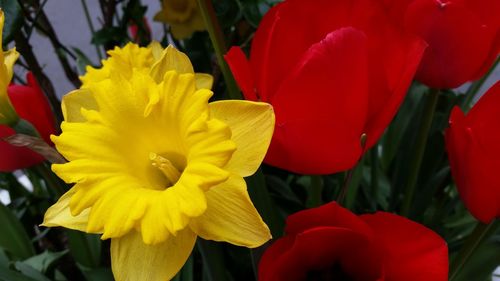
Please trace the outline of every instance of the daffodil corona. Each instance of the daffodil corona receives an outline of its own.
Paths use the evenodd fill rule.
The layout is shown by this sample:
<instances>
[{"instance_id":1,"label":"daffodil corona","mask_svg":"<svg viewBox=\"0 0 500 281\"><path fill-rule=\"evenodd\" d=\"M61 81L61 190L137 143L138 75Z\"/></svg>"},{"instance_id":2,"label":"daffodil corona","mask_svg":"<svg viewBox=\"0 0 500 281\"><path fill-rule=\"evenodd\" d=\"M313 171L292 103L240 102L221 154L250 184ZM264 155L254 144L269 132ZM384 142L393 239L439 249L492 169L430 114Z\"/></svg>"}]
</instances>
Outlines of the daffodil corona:
<instances>
[{"instance_id":1,"label":"daffodil corona","mask_svg":"<svg viewBox=\"0 0 500 281\"><path fill-rule=\"evenodd\" d=\"M243 177L253 174L260 164L268 148L274 126L274 114L271 106L265 103L242 101L221 101L209 103L212 80L210 76L195 74L188 58L173 47L162 49L157 42L146 49L133 44L113 50L101 69L90 69L82 79L83 87L63 97L64 121L61 126L62 134L52 138L57 148L69 163L52 166L53 171L68 183L76 183L60 200L46 212L44 226L62 226L83 231L102 234L102 239L111 239L112 270L118 281L132 280L161 281L170 279L178 272L190 254L197 236L210 240L223 241L246 247L258 247L270 239L270 232L250 201Z\"/></svg>"}]
</instances>

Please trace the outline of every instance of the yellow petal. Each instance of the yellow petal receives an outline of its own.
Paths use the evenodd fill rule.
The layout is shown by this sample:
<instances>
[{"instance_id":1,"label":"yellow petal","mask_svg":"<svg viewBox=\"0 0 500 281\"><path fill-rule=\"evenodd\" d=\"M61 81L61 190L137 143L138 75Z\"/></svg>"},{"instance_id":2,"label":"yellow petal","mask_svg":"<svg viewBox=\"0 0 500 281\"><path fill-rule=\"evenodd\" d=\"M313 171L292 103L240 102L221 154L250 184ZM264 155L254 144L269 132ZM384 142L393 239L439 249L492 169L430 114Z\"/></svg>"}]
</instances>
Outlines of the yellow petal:
<instances>
[{"instance_id":1,"label":"yellow petal","mask_svg":"<svg viewBox=\"0 0 500 281\"><path fill-rule=\"evenodd\" d=\"M3 41L2 43L3 35L3 30L5 18L4 13L2 9L0 9L0 46L3 46Z\"/></svg>"},{"instance_id":2,"label":"yellow petal","mask_svg":"<svg viewBox=\"0 0 500 281\"><path fill-rule=\"evenodd\" d=\"M63 114L65 120L69 122L85 122L86 118L81 113L82 108L89 110L97 110L98 106L90 91L87 89L78 89L80 90L75 90L63 96L61 105Z\"/></svg>"},{"instance_id":3,"label":"yellow petal","mask_svg":"<svg viewBox=\"0 0 500 281\"><path fill-rule=\"evenodd\" d=\"M210 90L212 88L213 84L213 76L209 74L201 73L196 73L195 76L196 88L199 89L206 89Z\"/></svg>"},{"instance_id":4,"label":"yellow petal","mask_svg":"<svg viewBox=\"0 0 500 281\"><path fill-rule=\"evenodd\" d=\"M75 193L73 188L67 192L53 205L46 211L42 225L46 227L55 227L60 226L68 228L85 232L87 227L88 217L89 213L89 209L84 210L77 216L73 216L70 211L69 204L71 197Z\"/></svg>"},{"instance_id":5,"label":"yellow petal","mask_svg":"<svg viewBox=\"0 0 500 281\"><path fill-rule=\"evenodd\" d=\"M149 50L150 48L153 56L154 62L156 62L160 60L164 49L158 41L152 41L148 46Z\"/></svg>"},{"instance_id":6,"label":"yellow petal","mask_svg":"<svg viewBox=\"0 0 500 281\"><path fill-rule=\"evenodd\" d=\"M173 46L169 45L163 52L161 58L157 61L153 65L150 72L150 76L158 83L159 83L163 80L165 73L171 70L176 70L179 74L188 73L194 73L192 65L188 57L183 53L174 48Z\"/></svg>"},{"instance_id":7,"label":"yellow petal","mask_svg":"<svg viewBox=\"0 0 500 281\"><path fill-rule=\"evenodd\" d=\"M3 53L4 57L4 62L6 67L7 73L6 72L7 76L8 81L10 81L12 79L13 75L13 69L14 65L17 60L19 56L19 53L15 50L17 49L13 48Z\"/></svg>"},{"instance_id":8,"label":"yellow petal","mask_svg":"<svg viewBox=\"0 0 500 281\"><path fill-rule=\"evenodd\" d=\"M114 276L117 281L133 281L137 280L146 281L164 281L169 280L174 277L184 264L189 256L194 246L196 239L196 235L189 229L185 229L175 236L171 236L164 242L154 245L148 245L144 244L140 233L133 231L126 235L120 238L113 238L111 244L111 250L112 268Z\"/></svg>"},{"instance_id":9,"label":"yellow petal","mask_svg":"<svg viewBox=\"0 0 500 281\"><path fill-rule=\"evenodd\" d=\"M272 106L266 103L243 101L227 100L214 102L209 104L211 116L224 122L231 128L232 134L232 139L236 144L237 148L232 157L224 169L226 169L243 177L251 175L257 170L263 159L266 153L270 143L274 129L275 119Z\"/></svg>"},{"instance_id":10,"label":"yellow petal","mask_svg":"<svg viewBox=\"0 0 500 281\"><path fill-rule=\"evenodd\" d=\"M208 240L223 241L240 246L250 247L252 248L260 246L272 238L267 226L263 221L252 203L247 192L246 184L242 177L233 174L227 181L212 188L206 193L207 201L207 209L204 214L197 218L192 219L190 225L194 232L201 237Z\"/></svg>"}]
</instances>

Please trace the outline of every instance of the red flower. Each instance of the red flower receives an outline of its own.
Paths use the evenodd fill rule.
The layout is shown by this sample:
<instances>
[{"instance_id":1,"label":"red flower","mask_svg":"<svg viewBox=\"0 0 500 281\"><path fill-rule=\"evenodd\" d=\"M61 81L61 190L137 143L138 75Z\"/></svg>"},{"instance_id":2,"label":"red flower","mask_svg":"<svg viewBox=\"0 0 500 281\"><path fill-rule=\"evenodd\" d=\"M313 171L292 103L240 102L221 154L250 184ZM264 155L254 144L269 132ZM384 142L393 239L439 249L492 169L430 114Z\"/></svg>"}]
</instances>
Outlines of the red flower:
<instances>
[{"instance_id":1,"label":"red flower","mask_svg":"<svg viewBox=\"0 0 500 281\"><path fill-rule=\"evenodd\" d=\"M500 120L500 82L497 82L477 103L465 117L459 106L454 108L449 120L450 128L446 130L445 135L446 145L452 174L454 178L461 198L474 217L484 223L489 223L496 217L500 217L500 180L497 169L500 165L500 132L499 128Z\"/></svg>"},{"instance_id":2,"label":"red flower","mask_svg":"<svg viewBox=\"0 0 500 281\"><path fill-rule=\"evenodd\" d=\"M497 13L500 9L500 1L494 0L383 0L388 5L397 21L404 24L407 30L420 36L425 39L429 46L425 52L423 59L416 76L417 79L432 88L455 88L468 81L475 80L484 75L492 65L500 50L500 18Z\"/></svg>"},{"instance_id":3,"label":"red flower","mask_svg":"<svg viewBox=\"0 0 500 281\"><path fill-rule=\"evenodd\" d=\"M357 216L333 202L317 208L302 211L290 216L287 220L286 236L279 239L266 250L259 265L259 281L337 280L384 281L446 281L448 277L448 253L445 241L434 232L421 225L399 216L383 212L378 212L374 214Z\"/></svg>"},{"instance_id":4,"label":"red flower","mask_svg":"<svg viewBox=\"0 0 500 281\"><path fill-rule=\"evenodd\" d=\"M375 144L397 111L417 68L425 46L424 42L412 36L408 36L392 25L378 1L362 0L318 0L313 2L304 0L288 0L273 7L264 17L253 39L249 63L240 48L233 47L225 57L246 99L267 101L274 106L276 117L275 133L266 160L268 164L296 172L310 174L327 174L352 168L362 154L360 139L363 133L367 134L367 149Z\"/></svg>"},{"instance_id":5,"label":"red flower","mask_svg":"<svg viewBox=\"0 0 500 281\"><path fill-rule=\"evenodd\" d=\"M49 136L55 133L54 120L49 104L32 74L33 73L27 73L27 86L11 84L8 88L8 95L18 115L22 118L32 123L45 141L51 144ZM14 130L6 126L0 125L0 170L2 172L8 172L24 168L43 162L44 158L40 155L27 148L21 147L15 147L1 140L2 138L15 134Z\"/></svg>"},{"instance_id":6,"label":"red flower","mask_svg":"<svg viewBox=\"0 0 500 281\"><path fill-rule=\"evenodd\" d=\"M129 32L134 42L139 43L140 43L141 39L148 42L151 41L151 28L149 23L146 17L142 18L143 34L140 33L141 29L141 27L136 22L132 21L130 22L129 27ZM140 38L140 36L143 36L143 38Z\"/></svg>"}]
</instances>

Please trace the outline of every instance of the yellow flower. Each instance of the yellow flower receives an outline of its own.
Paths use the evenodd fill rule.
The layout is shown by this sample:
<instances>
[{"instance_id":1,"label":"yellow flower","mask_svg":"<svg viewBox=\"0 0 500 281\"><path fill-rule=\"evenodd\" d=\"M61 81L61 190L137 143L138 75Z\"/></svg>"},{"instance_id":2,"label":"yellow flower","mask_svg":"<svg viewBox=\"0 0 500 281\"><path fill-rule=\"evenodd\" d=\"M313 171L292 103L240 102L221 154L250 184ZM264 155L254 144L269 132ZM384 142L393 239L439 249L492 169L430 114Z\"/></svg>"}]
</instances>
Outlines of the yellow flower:
<instances>
[{"instance_id":1,"label":"yellow flower","mask_svg":"<svg viewBox=\"0 0 500 281\"><path fill-rule=\"evenodd\" d=\"M111 238L112 268L117 281L133 280L162 281L172 278L180 269L190 254L197 236L210 240L223 241L246 247L258 247L270 239L270 232L250 201L243 178L254 173L260 164L268 148L274 126L274 114L270 104L231 100L207 103L212 94L204 76L198 82L188 57L171 46L162 51L156 43L148 49L130 45L112 52L103 69L84 79L85 86L63 97L64 121L61 126L62 134L51 139L69 163L52 166L53 171L68 183L76 184L45 213L44 226L62 226L91 233L101 233L103 239ZM132 49L152 56L133 56Z\"/></svg>"},{"instance_id":2,"label":"yellow flower","mask_svg":"<svg viewBox=\"0 0 500 281\"><path fill-rule=\"evenodd\" d=\"M177 39L185 39L191 36L194 31L202 31L206 29L203 19L196 0L162 0L162 10L157 13L154 18L156 21L160 21L170 25L172 35Z\"/></svg>"},{"instance_id":3,"label":"yellow flower","mask_svg":"<svg viewBox=\"0 0 500 281\"><path fill-rule=\"evenodd\" d=\"M12 78L13 74L13 67L20 54L13 48L5 52L2 50L0 50L0 124L4 124L11 125L15 124L19 118L12 105L8 96L7 91L8 86ZM0 46L2 46L2 34L4 23L4 15L3 10L0 9Z\"/></svg>"}]
</instances>

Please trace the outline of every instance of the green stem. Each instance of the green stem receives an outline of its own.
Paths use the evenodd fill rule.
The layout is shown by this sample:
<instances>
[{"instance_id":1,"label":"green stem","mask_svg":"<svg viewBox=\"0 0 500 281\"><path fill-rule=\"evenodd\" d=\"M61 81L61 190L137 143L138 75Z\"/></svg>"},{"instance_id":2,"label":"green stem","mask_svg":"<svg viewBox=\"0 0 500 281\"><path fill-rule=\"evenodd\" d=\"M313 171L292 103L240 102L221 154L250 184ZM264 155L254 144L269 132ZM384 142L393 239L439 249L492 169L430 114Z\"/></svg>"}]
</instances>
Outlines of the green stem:
<instances>
[{"instance_id":1,"label":"green stem","mask_svg":"<svg viewBox=\"0 0 500 281\"><path fill-rule=\"evenodd\" d=\"M319 206L322 204L322 199L323 181L322 177L317 175L313 175L311 176L310 177L310 186L308 192L308 196L307 200L306 205L307 208L311 208Z\"/></svg>"},{"instance_id":2,"label":"green stem","mask_svg":"<svg viewBox=\"0 0 500 281\"><path fill-rule=\"evenodd\" d=\"M373 198L376 198L378 194L379 185L378 166L378 150L377 152L378 147L376 146L370 150L371 170L371 189Z\"/></svg>"},{"instance_id":3,"label":"green stem","mask_svg":"<svg viewBox=\"0 0 500 281\"><path fill-rule=\"evenodd\" d=\"M366 150L366 144L367 136L364 132L360 138L360 144L362 151L361 155L356 164L353 168L349 170L345 176L343 185L337 198L337 203L343 206L343 202L347 195L347 198L346 206L348 209L350 204L351 208L355 198L356 197L359 186L364 157ZM356 179L353 181L353 177Z\"/></svg>"},{"instance_id":4,"label":"green stem","mask_svg":"<svg viewBox=\"0 0 500 281\"><path fill-rule=\"evenodd\" d=\"M249 194L251 199L259 213L270 229L273 237L281 237L283 232L284 226L284 222L280 218L275 205L266 186L265 178L263 174L260 169L254 174L255 175L245 178L247 185Z\"/></svg>"},{"instance_id":5,"label":"green stem","mask_svg":"<svg viewBox=\"0 0 500 281\"><path fill-rule=\"evenodd\" d=\"M478 80L472 83L470 87L468 89L465 95L465 98L462 103L462 108L466 113L472 107L472 103L477 94L487 79L495 69L499 63L500 59L500 58L497 58L497 59L493 65L485 75L484 75Z\"/></svg>"},{"instance_id":6,"label":"green stem","mask_svg":"<svg viewBox=\"0 0 500 281\"><path fill-rule=\"evenodd\" d=\"M416 141L411 159L409 176L404 195L401 211L401 215L408 217L410 213L419 174L428 138L429 133L438 101L439 95L439 90L430 88L424 109L423 117L418 132Z\"/></svg>"},{"instance_id":7,"label":"green stem","mask_svg":"<svg viewBox=\"0 0 500 281\"><path fill-rule=\"evenodd\" d=\"M34 126L28 121L20 118L13 124L9 126L17 133L31 136L36 137L40 137L40 135Z\"/></svg>"},{"instance_id":8,"label":"green stem","mask_svg":"<svg viewBox=\"0 0 500 281\"><path fill-rule=\"evenodd\" d=\"M86 0L81 0L81 1L86 19L90 30L93 36L95 34L95 30L91 19ZM95 46L97 54L100 62L102 59L102 55L98 45L96 44Z\"/></svg>"},{"instance_id":9,"label":"green stem","mask_svg":"<svg viewBox=\"0 0 500 281\"><path fill-rule=\"evenodd\" d=\"M227 51L227 47L225 43L224 36L223 32L218 22L211 0L197 0L199 7L210 37L217 59L220 68L225 80L229 95L230 99L241 99L242 97L237 85L227 64L224 59L224 55Z\"/></svg>"},{"instance_id":10,"label":"green stem","mask_svg":"<svg viewBox=\"0 0 500 281\"><path fill-rule=\"evenodd\" d=\"M209 241L201 239L198 239L197 246L201 254L203 261L203 267L206 272L208 277L208 281L229 281L228 277L226 273L224 257L223 249L222 248L222 244L213 241Z\"/></svg>"},{"instance_id":11,"label":"green stem","mask_svg":"<svg viewBox=\"0 0 500 281\"><path fill-rule=\"evenodd\" d=\"M483 240L490 236L494 231L496 227L492 227L495 223L493 222L486 224L479 222L473 231L469 236L458 254L453 260L450 267L450 275L449 280L452 281L457 277L463 267Z\"/></svg>"},{"instance_id":12,"label":"green stem","mask_svg":"<svg viewBox=\"0 0 500 281\"><path fill-rule=\"evenodd\" d=\"M249 252L252 266L253 276L254 277L253 280L257 280L258 276L258 265L256 260L257 260L255 255L256 255L254 251L256 250L252 249L249 249Z\"/></svg>"},{"instance_id":13,"label":"green stem","mask_svg":"<svg viewBox=\"0 0 500 281\"><path fill-rule=\"evenodd\" d=\"M45 163L41 163L43 164L33 166L33 168L36 172L42 176L42 177L46 182L51 191L54 191L56 197L58 198L64 194L69 188L69 187L60 180L51 170Z\"/></svg>"},{"instance_id":14,"label":"green stem","mask_svg":"<svg viewBox=\"0 0 500 281\"><path fill-rule=\"evenodd\" d=\"M338 204L343 205L343 202L345 198L350 185L351 181L353 177L354 171L355 171L357 167L358 166L354 167L348 171L347 171L346 175L344 179L344 182L336 201L337 201Z\"/></svg>"}]
</instances>

